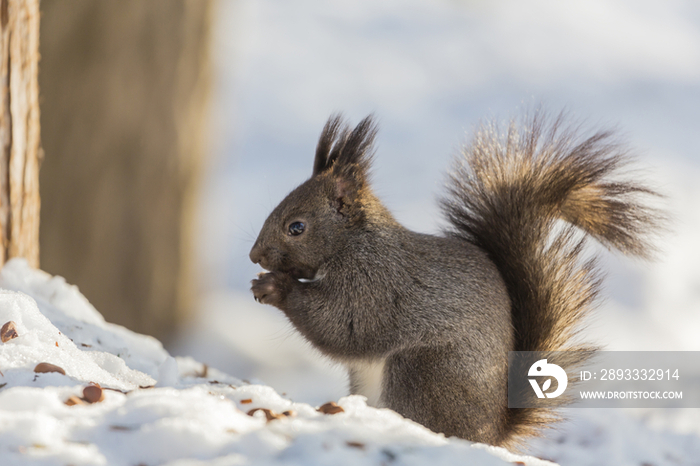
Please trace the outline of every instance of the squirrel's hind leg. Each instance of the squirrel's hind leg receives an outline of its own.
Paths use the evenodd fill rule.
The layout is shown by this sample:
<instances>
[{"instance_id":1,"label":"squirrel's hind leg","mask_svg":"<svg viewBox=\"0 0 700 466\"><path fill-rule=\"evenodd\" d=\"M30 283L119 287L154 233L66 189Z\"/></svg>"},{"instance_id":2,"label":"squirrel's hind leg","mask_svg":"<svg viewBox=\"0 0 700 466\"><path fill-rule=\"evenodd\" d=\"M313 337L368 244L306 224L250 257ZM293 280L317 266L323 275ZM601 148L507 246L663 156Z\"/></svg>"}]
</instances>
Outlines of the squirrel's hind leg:
<instances>
[{"instance_id":1,"label":"squirrel's hind leg","mask_svg":"<svg viewBox=\"0 0 700 466\"><path fill-rule=\"evenodd\" d=\"M505 364L502 365L504 373L497 376L498 381L478 368L489 368L485 371L492 371L500 365L473 363L467 354L468 350L457 345L444 346L415 348L394 354L386 360L383 399L384 406L437 432L473 441L496 445L502 442L502 427L493 420L503 419L507 404Z\"/></svg>"}]
</instances>

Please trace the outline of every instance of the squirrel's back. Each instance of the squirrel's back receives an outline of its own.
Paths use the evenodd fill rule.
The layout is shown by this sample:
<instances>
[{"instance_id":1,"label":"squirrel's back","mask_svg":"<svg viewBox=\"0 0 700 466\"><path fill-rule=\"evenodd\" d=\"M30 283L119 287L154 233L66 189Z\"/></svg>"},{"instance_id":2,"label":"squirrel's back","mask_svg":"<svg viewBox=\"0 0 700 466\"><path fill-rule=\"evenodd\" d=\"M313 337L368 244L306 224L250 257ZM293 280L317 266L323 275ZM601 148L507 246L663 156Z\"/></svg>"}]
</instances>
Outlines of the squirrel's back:
<instances>
[{"instance_id":1,"label":"squirrel's back","mask_svg":"<svg viewBox=\"0 0 700 466\"><path fill-rule=\"evenodd\" d=\"M641 203L645 195L656 195L653 191L623 176L629 160L623 147L616 143L611 132L600 132L583 139L572 126L565 126L562 115L551 121L541 111L523 122L512 122L503 134L496 125L482 126L459 158L449 180L449 196L442 200L442 207L452 227L448 234L471 242L485 251L496 266L506 284L511 301L511 316L514 333L513 351L577 351L579 356L569 361L570 369L590 356L596 347L576 341L574 335L593 306L599 292L600 278L594 259L581 259L586 237L590 235L609 248L645 258L653 251L648 238L659 226L659 213ZM510 409L504 423L505 443L518 436L532 434L555 418L551 411L531 409Z\"/></svg>"}]
</instances>

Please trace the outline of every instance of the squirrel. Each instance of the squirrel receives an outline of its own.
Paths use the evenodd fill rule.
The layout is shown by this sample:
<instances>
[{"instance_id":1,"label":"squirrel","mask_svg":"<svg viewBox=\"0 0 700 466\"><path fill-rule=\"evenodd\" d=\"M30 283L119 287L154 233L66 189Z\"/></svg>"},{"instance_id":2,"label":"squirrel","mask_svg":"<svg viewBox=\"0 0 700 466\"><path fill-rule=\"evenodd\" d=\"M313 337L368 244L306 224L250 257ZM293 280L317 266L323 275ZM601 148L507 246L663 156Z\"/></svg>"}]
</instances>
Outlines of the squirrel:
<instances>
[{"instance_id":1,"label":"squirrel","mask_svg":"<svg viewBox=\"0 0 700 466\"><path fill-rule=\"evenodd\" d=\"M581 323L593 308L600 288L600 273L594 261L582 258L587 236L624 253L648 259L653 248L649 237L660 225L659 212L643 203L644 195L657 195L653 190L619 176L630 163L627 149L616 142L613 131L600 131L586 138L561 115L554 119L539 111L521 120L512 120L505 132L495 123L481 125L458 157L446 184L448 194L439 201L450 226L439 236L412 232L398 223L373 192L368 179L377 127L371 114L352 129L339 114L327 121L316 149L312 176L288 195L268 216L250 253L250 260L268 271L251 282L255 300L279 308L301 334L321 352L348 368L351 394L365 395L370 405L390 409L441 434L494 445L515 446L558 418L547 409L508 408L508 354L512 351L577 351L589 356L597 347L574 340Z\"/></svg>"}]
</instances>

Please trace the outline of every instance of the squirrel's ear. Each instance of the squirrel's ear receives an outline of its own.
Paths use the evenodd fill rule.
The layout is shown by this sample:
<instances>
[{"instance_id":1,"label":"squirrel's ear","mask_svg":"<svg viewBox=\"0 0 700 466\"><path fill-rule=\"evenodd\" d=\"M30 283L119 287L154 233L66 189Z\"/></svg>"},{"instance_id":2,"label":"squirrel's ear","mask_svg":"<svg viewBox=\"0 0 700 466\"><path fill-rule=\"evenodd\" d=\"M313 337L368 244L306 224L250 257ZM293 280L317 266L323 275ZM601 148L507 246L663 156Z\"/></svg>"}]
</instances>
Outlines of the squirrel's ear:
<instances>
[{"instance_id":1,"label":"squirrel's ear","mask_svg":"<svg viewBox=\"0 0 700 466\"><path fill-rule=\"evenodd\" d=\"M373 145L377 130L372 115L365 118L352 131L344 121L341 115L337 114L331 116L325 125L317 146L313 172L314 177L332 168L336 176L351 175L356 178L359 173L364 178L369 169L373 152Z\"/></svg>"},{"instance_id":2,"label":"squirrel's ear","mask_svg":"<svg viewBox=\"0 0 700 466\"><path fill-rule=\"evenodd\" d=\"M355 217L358 213L358 206L361 204L358 201L363 180L353 177L342 176L340 177L334 176L333 179L335 191L331 200L338 213L346 217Z\"/></svg>"},{"instance_id":3,"label":"squirrel's ear","mask_svg":"<svg viewBox=\"0 0 700 466\"><path fill-rule=\"evenodd\" d=\"M355 217L360 211L357 201L363 188L366 183L373 153L373 145L377 130L371 115L362 120L352 131L339 114L330 117L324 128L317 147L314 165L313 177L327 172L333 181L335 187L332 202L339 213L345 216Z\"/></svg>"}]
</instances>

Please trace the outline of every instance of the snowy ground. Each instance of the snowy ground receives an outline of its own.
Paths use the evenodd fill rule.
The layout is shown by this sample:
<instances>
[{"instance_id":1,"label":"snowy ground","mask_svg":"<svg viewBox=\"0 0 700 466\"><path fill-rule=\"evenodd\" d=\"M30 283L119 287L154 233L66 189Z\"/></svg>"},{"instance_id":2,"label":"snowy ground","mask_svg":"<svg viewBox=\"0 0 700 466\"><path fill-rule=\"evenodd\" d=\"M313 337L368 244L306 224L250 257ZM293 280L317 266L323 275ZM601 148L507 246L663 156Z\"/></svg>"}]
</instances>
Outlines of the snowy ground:
<instances>
[{"instance_id":1,"label":"snowy ground","mask_svg":"<svg viewBox=\"0 0 700 466\"><path fill-rule=\"evenodd\" d=\"M308 404L292 402L269 387L242 381L188 358L172 358L156 340L105 322L75 287L66 284L64 280L30 268L24 260L13 259L0 272L0 323L15 322L17 336L0 344L0 462L3 466L26 465L132 465L207 466L288 464L295 465L418 464L543 465L552 463L530 457L516 456L502 449L444 438L388 410L369 408L362 397L347 397L337 400L343 412L323 414ZM85 386L100 384L105 399L91 403L83 401ZM66 372L36 373L37 364L50 363ZM261 410L246 414L257 408L270 409L269 414Z\"/></svg>"},{"instance_id":2,"label":"snowy ground","mask_svg":"<svg viewBox=\"0 0 700 466\"><path fill-rule=\"evenodd\" d=\"M16 336L0 344L0 465L136 465L205 466L286 464L299 465L443 465L462 464L493 465L512 464L539 466L553 463L533 457L518 456L502 449L439 436L391 411L367 407L363 397L351 396L337 400L344 412L323 414L309 404L295 402L265 385L243 381L188 358L172 358L155 339L106 322L74 286L67 285L64 280L30 268L24 260L14 258L0 272L0 323L14 322ZM542 441L537 456L575 465L700 465L700 434L654 430L638 420L613 410L570 410L574 420L555 431L554 442ZM89 404L86 386L99 385L104 398ZM65 372L38 372L38 364L49 363Z\"/></svg>"}]
</instances>

